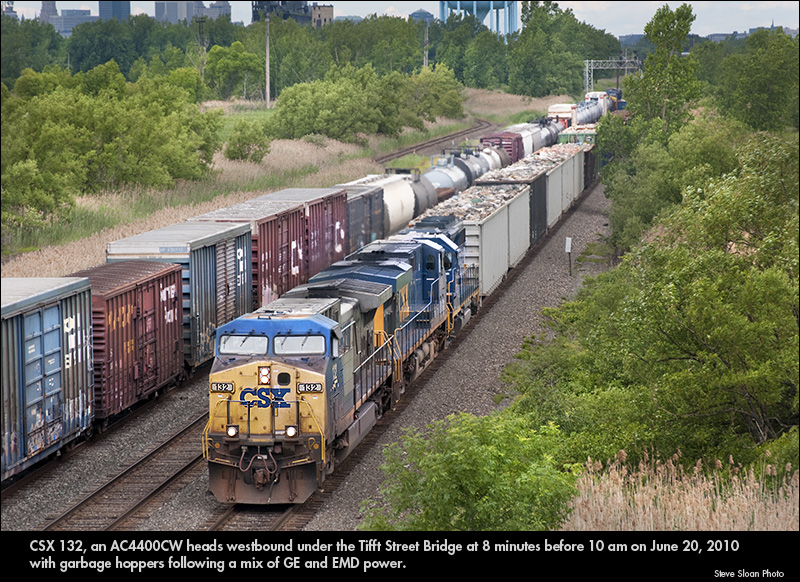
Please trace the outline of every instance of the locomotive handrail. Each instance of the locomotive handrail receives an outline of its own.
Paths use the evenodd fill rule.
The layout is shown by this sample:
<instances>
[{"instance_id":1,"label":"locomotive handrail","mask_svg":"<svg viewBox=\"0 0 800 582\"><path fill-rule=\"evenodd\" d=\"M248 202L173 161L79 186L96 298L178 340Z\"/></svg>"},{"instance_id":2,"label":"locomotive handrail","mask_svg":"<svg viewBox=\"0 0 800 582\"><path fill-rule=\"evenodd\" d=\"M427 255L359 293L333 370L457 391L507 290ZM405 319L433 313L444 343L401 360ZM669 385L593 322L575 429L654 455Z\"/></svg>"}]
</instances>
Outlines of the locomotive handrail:
<instances>
[{"instance_id":1,"label":"locomotive handrail","mask_svg":"<svg viewBox=\"0 0 800 582\"><path fill-rule=\"evenodd\" d=\"M375 379L383 379L381 375L374 371L379 370L383 367L377 360L378 356L384 352L388 348L391 356L393 351L392 346L393 336L389 336L384 330L379 330L375 335L386 337L385 341L378 347L374 350L372 354L353 370L354 389L353 394L354 405L357 407L370 396L380 384ZM366 386L359 378L364 378L365 374L368 378ZM393 363L395 358L391 357Z\"/></svg>"},{"instance_id":2,"label":"locomotive handrail","mask_svg":"<svg viewBox=\"0 0 800 582\"><path fill-rule=\"evenodd\" d=\"M217 415L217 409L221 403L226 402L230 400L230 398L222 400L219 400L215 406L213 413L210 413L208 420L204 428L202 433L203 441L202 445L203 453L203 458L209 459L209 438L211 427L212 421Z\"/></svg>"}]
</instances>

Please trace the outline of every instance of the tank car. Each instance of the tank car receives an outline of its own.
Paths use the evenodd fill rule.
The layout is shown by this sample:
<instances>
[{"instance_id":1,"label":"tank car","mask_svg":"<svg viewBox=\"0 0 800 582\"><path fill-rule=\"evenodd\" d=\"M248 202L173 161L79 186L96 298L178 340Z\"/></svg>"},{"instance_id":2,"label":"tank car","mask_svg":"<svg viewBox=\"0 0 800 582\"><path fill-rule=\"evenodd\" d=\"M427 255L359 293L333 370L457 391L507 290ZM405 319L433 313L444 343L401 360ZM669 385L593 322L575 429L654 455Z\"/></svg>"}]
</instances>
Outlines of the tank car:
<instances>
[{"instance_id":1,"label":"tank car","mask_svg":"<svg viewBox=\"0 0 800 582\"><path fill-rule=\"evenodd\" d=\"M454 164L452 158L448 157L444 157L438 159L425 174L426 178L433 184L437 191L451 189L456 193L460 192L468 187L468 180L466 174Z\"/></svg>"},{"instance_id":2,"label":"tank car","mask_svg":"<svg viewBox=\"0 0 800 582\"><path fill-rule=\"evenodd\" d=\"M253 504L302 503L322 485L340 461L349 455L386 410L396 402L410 382L437 353L467 309L472 309L477 293L477 280L464 269L458 246L443 233L414 232L374 243L325 270L271 304L218 328L216 353L209 378L209 422L204 435L204 453L208 461L210 490L221 501Z\"/></svg>"},{"instance_id":3,"label":"tank car","mask_svg":"<svg viewBox=\"0 0 800 582\"><path fill-rule=\"evenodd\" d=\"M436 205L438 201L435 187L425 176L418 173L396 173L392 174L374 174L340 185L346 188L359 187L380 187L383 191L383 233L385 237L397 232L407 226L410 220Z\"/></svg>"}]
</instances>

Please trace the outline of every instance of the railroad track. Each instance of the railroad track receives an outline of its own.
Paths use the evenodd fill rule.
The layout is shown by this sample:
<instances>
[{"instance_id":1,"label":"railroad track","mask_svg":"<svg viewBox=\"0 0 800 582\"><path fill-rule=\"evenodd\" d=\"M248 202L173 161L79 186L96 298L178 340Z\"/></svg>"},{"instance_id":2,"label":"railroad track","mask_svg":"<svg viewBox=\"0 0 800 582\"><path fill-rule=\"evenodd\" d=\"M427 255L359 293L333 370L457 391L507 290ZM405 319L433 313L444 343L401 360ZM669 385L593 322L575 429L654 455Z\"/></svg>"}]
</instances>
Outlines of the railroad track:
<instances>
[{"instance_id":1,"label":"railroad track","mask_svg":"<svg viewBox=\"0 0 800 582\"><path fill-rule=\"evenodd\" d=\"M43 529L47 531L102 531L132 529L136 522L153 514L153 506L159 504L160 495L168 495L170 487L180 487L181 478L191 479L206 469L199 445L204 427L207 421L207 413L204 413L147 455L134 463L115 476L105 484L83 498L61 514L52 518Z\"/></svg>"},{"instance_id":2,"label":"railroad track","mask_svg":"<svg viewBox=\"0 0 800 582\"><path fill-rule=\"evenodd\" d=\"M432 139L428 141L404 148L385 155L373 158L377 163L382 164L394 159L425 149L450 143L454 140L459 140L477 132L486 132L492 125L489 121L477 119L475 124L471 127L448 135Z\"/></svg>"},{"instance_id":3,"label":"railroad track","mask_svg":"<svg viewBox=\"0 0 800 582\"><path fill-rule=\"evenodd\" d=\"M539 252L558 230L559 226L582 204L591 188L588 188L556 225L532 247L514 269L510 270L498 287L491 295L483 300L477 314L471 318L466 328L451 340L447 348L442 352L427 366L407 389L395 408L386 412L376 425L353 452L326 479L323 489L318 491L303 504L290 507L292 514L284 518L278 527L269 526L275 531L302 531L320 509L328 503L339 485L347 480L352 471L378 443L382 441L384 435L402 415L407 406L414 402L418 393L422 391L440 368L447 366L449 360L482 319L490 316L492 308L504 295L524 270L535 259ZM256 510L251 507L239 509L253 516ZM258 521L253 521L254 529L258 529ZM240 526L244 529L247 522L242 521Z\"/></svg>"},{"instance_id":4,"label":"railroad track","mask_svg":"<svg viewBox=\"0 0 800 582\"><path fill-rule=\"evenodd\" d=\"M221 512L205 525L208 531L280 531L291 519L297 510L297 506L247 506L231 504L221 506Z\"/></svg>"}]
</instances>

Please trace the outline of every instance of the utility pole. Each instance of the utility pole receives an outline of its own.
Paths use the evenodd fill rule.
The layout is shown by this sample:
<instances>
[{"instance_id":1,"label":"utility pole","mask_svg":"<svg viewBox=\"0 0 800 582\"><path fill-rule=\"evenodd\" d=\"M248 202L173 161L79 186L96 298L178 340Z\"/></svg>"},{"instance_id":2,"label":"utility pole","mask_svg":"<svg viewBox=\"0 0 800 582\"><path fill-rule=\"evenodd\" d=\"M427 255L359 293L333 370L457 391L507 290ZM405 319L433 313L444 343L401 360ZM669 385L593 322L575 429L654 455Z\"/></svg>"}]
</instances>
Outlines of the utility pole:
<instances>
[{"instance_id":1,"label":"utility pole","mask_svg":"<svg viewBox=\"0 0 800 582\"><path fill-rule=\"evenodd\" d=\"M270 58L269 41L270 35L269 31L270 19L268 12L266 16L266 86L265 97L266 95L266 108L269 109L270 107Z\"/></svg>"},{"instance_id":2,"label":"utility pole","mask_svg":"<svg viewBox=\"0 0 800 582\"><path fill-rule=\"evenodd\" d=\"M428 36L429 28L429 24L430 23L426 22L425 36L424 45L424 67L427 68L428 66L428 56L429 40Z\"/></svg>"}]
</instances>

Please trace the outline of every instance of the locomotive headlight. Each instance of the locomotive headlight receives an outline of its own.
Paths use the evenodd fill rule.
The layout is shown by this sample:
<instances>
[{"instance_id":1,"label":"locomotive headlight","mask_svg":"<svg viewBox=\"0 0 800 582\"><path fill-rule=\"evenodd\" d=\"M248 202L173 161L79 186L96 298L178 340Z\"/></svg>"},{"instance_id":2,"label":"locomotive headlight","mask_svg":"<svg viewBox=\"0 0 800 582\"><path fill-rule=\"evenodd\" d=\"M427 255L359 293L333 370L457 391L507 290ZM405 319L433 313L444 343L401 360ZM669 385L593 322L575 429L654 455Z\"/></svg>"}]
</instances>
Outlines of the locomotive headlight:
<instances>
[{"instance_id":1,"label":"locomotive headlight","mask_svg":"<svg viewBox=\"0 0 800 582\"><path fill-rule=\"evenodd\" d=\"M258 385L269 385L271 380L271 370L269 366L258 367Z\"/></svg>"},{"instance_id":2,"label":"locomotive headlight","mask_svg":"<svg viewBox=\"0 0 800 582\"><path fill-rule=\"evenodd\" d=\"M296 426L286 426L285 431L286 436L290 438L295 438L298 434L298 427Z\"/></svg>"},{"instance_id":3,"label":"locomotive headlight","mask_svg":"<svg viewBox=\"0 0 800 582\"><path fill-rule=\"evenodd\" d=\"M237 437L239 433L239 429L238 425L228 425L226 429L226 433L229 438L233 438Z\"/></svg>"}]
</instances>

